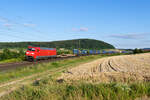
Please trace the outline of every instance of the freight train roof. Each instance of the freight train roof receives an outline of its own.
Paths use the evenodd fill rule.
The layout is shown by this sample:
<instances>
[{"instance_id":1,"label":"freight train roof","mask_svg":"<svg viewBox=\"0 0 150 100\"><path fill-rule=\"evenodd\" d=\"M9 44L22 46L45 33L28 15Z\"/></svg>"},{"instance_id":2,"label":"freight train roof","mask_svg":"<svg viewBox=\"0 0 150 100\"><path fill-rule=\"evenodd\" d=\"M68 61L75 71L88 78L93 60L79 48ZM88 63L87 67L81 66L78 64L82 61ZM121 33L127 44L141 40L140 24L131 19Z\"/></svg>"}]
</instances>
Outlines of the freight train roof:
<instances>
[{"instance_id":1,"label":"freight train roof","mask_svg":"<svg viewBox=\"0 0 150 100\"><path fill-rule=\"evenodd\" d=\"M33 47L29 46L28 48L32 48L45 50L56 50L56 48L51 48L39 47Z\"/></svg>"},{"instance_id":2,"label":"freight train roof","mask_svg":"<svg viewBox=\"0 0 150 100\"><path fill-rule=\"evenodd\" d=\"M47 50L56 50L56 48L46 48L40 47L40 49Z\"/></svg>"}]
</instances>

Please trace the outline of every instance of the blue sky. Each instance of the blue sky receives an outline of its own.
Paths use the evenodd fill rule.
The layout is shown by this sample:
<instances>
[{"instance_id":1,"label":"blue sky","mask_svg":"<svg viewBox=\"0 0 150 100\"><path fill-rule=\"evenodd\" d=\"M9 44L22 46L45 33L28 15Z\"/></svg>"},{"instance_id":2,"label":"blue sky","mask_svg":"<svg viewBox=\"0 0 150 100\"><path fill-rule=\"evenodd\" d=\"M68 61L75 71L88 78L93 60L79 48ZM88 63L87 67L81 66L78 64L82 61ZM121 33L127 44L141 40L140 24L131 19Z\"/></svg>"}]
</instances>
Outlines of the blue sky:
<instances>
[{"instance_id":1,"label":"blue sky","mask_svg":"<svg viewBox=\"0 0 150 100\"><path fill-rule=\"evenodd\" d=\"M150 12L149 14L150 8L150 0L2 0L0 3L0 42L5 42L5 41L9 42L22 41L51 41L62 40L82 38L88 38L100 40L113 44L116 48L141 48L150 47Z\"/></svg>"}]
</instances>

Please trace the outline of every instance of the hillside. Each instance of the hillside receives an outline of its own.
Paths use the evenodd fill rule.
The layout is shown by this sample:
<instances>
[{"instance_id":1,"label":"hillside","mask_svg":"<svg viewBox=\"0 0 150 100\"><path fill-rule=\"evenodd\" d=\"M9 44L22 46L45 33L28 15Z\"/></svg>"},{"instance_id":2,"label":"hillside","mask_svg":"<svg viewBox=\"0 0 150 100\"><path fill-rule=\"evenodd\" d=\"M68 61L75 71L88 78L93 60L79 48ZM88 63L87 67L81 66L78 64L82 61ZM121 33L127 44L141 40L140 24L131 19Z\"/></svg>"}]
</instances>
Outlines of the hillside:
<instances>
[{"instance_id":1,"label":"hillside","mask_svg":"<svg viewBox=\"0 0 150 100\"><path fill-rule=\"evenodd\" d=\"M71 49L75 48L90 49L112 49L116 48L112 45L102 41L91 39L77 39L73 40L65 40L61 41L45 42L1 42L0 45L0 49L5 48L27 48L29 45L34 46L46 47L57 48L64 48Z\"/></svg>"}]
</instances>

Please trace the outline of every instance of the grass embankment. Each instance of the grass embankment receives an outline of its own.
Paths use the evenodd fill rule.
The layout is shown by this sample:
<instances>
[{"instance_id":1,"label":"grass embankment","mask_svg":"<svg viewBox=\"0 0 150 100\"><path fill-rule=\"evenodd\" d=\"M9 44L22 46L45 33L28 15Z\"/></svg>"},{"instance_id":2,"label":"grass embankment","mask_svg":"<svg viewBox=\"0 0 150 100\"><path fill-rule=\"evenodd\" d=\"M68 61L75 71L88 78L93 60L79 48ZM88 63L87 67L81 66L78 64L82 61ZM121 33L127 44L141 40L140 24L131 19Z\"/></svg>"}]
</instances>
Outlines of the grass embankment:
<instances>
[{"instance_id":1,"label":"grass embankment","mask_svg":"<svg viewBox=\"0 0 150 100\"><path fill-rule=\"evenodd\" d=\"M150 83L134 83L126 85L124 84L112 83L106 84L102 83L100 84L82 83L83 82L71 83L70 84L63 82L65 83L61 83L51 77L46 77L48 78L42 79L43 80L33 82L31 85L27 85L22 87L15 91L1 98L1 100L133 100L139 97L146 96L144 95L150 96Z\"/></svg>"},{"instance_id":2,"label":"grass embankment","mask_svg":"<svg viewBox=\"0 0 150 100\"><path fill-rule=\"evenodd\" d=\"M23 59L19 58L11 58L13 59L9 59L1 61L0 60L0 64L10 63L19 62L23 61Z\"/></svg>"},{"instance_id":3,"label":"grass embankment","mask_svg":"<svg viewBox=\"0 0 150 100\"><path fill-rule=\"evenodd\" d=\"M74 66L78 64L79 64L90 61L103 57L107 56L109 55L95 55L93 56L85 56L77 58L64 60L54 62L46 63L39 64L26 67L13 70L5 72L1 72L0 77L0 83L15 79L23 77L32 75L33 74L44 72L49 70L56 69L63 67L66 68Z\"/></svg>"},{"instance_id":4,"label":"grass embankment","mask_svg":"<svg viewBox=\"0 0 150 100\"><path fill-rule=\"evenodd\" d=\"M20 50L14 49L15 50L7 49L2 49L4 50L0 50L1 51L0 54L0 64L8 63L13 62L18 62L23 61L25 57L25 53L23 49L18 49Z\"/></svg>"}]
</instances>

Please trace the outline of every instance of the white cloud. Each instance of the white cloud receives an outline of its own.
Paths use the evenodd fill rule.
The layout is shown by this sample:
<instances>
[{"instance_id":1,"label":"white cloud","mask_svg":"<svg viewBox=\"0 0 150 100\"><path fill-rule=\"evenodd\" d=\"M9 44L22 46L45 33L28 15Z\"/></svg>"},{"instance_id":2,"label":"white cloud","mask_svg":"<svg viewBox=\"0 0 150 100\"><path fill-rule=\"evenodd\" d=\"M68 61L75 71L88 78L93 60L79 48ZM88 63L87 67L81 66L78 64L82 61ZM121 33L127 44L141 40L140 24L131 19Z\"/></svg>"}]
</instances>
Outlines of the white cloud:
<instances>
[{"instance_id":1,"label":"white cloud","mask_svg":"<svg viewBox=\"0 0 150 100\"><path fill-rule=\"evenodd\" d=\"M83 32L84 32L88 31L88 28L84 27L81 27L79 30Z\"/></svg>"},{"instance_id":2,"label":"white cloud","mask_svg":"<svg viewBox=\"0 0 150 100\"><path fill-rule=\"evenodd\" d=\"M128 39L143 39L149 35L150 35L149 33L137 33L139 34L135 33L137 34L133 33L129 33L131 34L115 34L108 36L111 37L115 38Z\"/></svg>"},{"instance_id":3,"label":"white cloud","mask_svg":"<svg viewBox=\"0 0 150 100\"><path fill-rule=\"evenodd\" d=\"M26 27L35 27L36 25L37 24L26 23L22 24Z\"/></svg>"},{"instance_id":4,"label":"white cloud","mask_svg":"<svg viewBox=\"0 0 150 100\"><path fill-rule=\"evenodd\" d=\"M8 19L4 18L0 16L0 22L6 22L4 23L9 22Z\"/></svg>"},{"instance_id":5,"label":"white cloud","mask_svg":"<svg viewBox=\"0 0 150 100\"><path fill-rule=\"evenodd\" d=\"M72 28L72 31L78 31L78 29L76 28Z\"/></svg>"},{"instance_id":6,"label":"white cloud","mask_svg":"<svg viewBox=\"0 0 150 100\"><path fill-rule=\"evenodd\" d=\"M2 25L8 28L12 27L12 24L11 24L5 23L7 24L4 24Z\"/></svg>"},{"instance_id":7,"label":"white cloud","mask_svg":"<svg viewBox=\"0 0 150 100\"><path fill-rule=\"evenodd\" d=\"M72 28L72 31L79 32L87 32L89 29L85 27L80 27L79 29L77 28Z\"/></svg>"}]
</instances>

